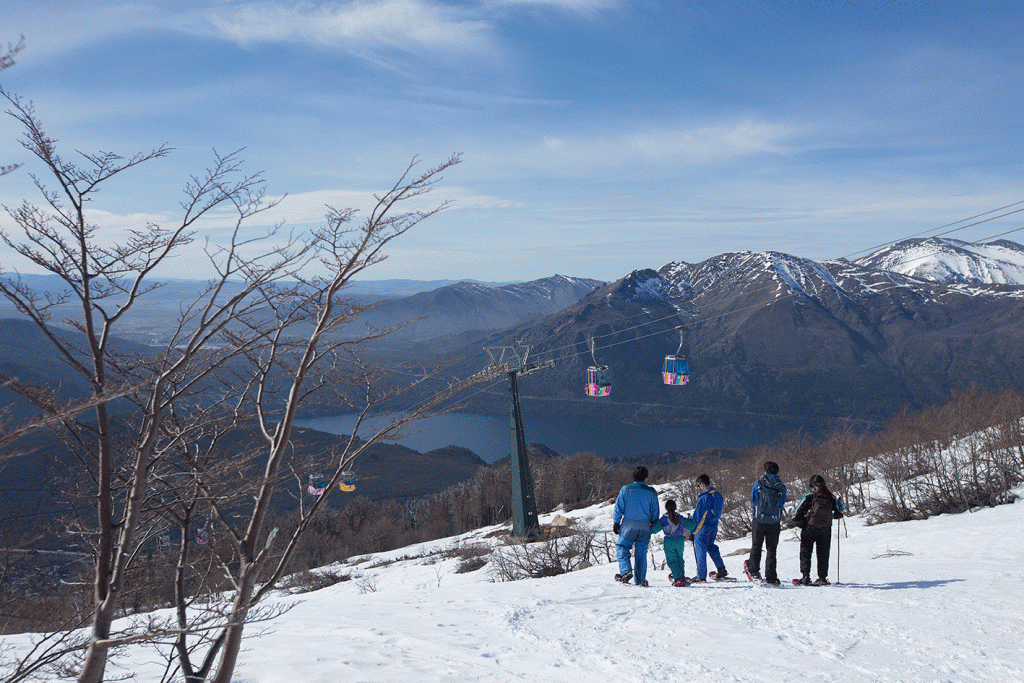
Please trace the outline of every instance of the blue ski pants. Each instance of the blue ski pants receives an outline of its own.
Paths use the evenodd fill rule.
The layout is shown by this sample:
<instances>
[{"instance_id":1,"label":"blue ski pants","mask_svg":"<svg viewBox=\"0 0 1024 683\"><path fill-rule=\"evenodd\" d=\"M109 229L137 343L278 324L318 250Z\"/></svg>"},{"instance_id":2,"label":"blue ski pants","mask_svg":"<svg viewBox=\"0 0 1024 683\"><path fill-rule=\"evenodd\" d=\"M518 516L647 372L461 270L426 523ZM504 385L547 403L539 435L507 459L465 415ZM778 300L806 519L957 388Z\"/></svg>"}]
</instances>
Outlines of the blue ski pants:
<instances>
[{"instance_id":1,"label":"blue ski pants","mask_svg":"<svg viewBox=\"0 0 1024 683\"><path fill-rule=\"evenodd\" d=\"M623 525L617 543L617 556L620 574L624 574L628 571L633 571L635 584L641 584L645 580L647 567L646 554L650 541L650 526L638 527ZM635 549L635 566L631 565L631 554Z\"/></svg>"},{"instance_id":2,"label":"blue ski pants","mask_svg":"<svg viewBox=\"0 0 1024 683\"><path fill-rule=\"evenodd\" d=\"M674 579L678 580L682 579L686 576L684 555L685 547L685 540L681 537L677 538L669 537L664 538L664 549L667 563Z\"/></svg>"},{"instance_id":3,"label":"blue ski pants","mask_svg":"<svg viewBox=\"0 0 1024 683\"><path fill-rule=\"evenodd\" d=\"M697 573L697 577L702 580L706 580L707 576L707 556L710 556L716 568L723 567L724 563L718 547L715 543L717 535L717 528L699 531L694 537L694 546L696 557Z\"/></svg>"}]
</instances>

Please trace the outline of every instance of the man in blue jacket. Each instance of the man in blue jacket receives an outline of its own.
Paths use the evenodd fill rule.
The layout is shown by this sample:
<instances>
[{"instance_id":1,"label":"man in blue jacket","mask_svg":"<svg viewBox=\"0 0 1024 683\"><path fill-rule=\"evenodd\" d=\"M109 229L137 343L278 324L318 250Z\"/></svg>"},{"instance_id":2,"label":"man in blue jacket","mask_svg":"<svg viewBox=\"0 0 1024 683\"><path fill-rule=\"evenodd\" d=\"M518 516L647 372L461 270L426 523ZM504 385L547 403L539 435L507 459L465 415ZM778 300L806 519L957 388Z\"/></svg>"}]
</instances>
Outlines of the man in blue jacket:
<instances>
[{"instance_id":1,"label":"man in blue jacket","mask_svg":"<svg viewBox=\"0 0 1024 683\"><path fill-rule=\"evenodd\" d=\"M693 513L696 524L693 534L693 538L697 567L697 576L695 580L701 582L707 580L707 556L710 556L716 567L716 580L721 580L729 576L716 543L719 521L723 509L724 499L711 485L708 474L700 474L695 481L702 490Z\"/></svg>"},{"instance_id":2,"label":"man in blue jacket","mask_svg":"<svg viewBox=\"0 0 1024 683\"><path fill-rule=\"evenodd\" d=\"M633 472L634 483L622 487L618 495L614 508L613 529L619 536L617 543L617 556L620 570L615 579L627 584L632 578L637 585L647 585L646 576L646 553L650 540L652 528L659 524L660 514L658 498L655 490L645 483L648 476L648 469L639 465ZM631 553L635 549L635 570L631 563Z\"/></svg>"},{"instance_id":3,"label":"man in blue jacket","mask_svg":"<svg viewBox=\"0 0 1024 683\"><path fill-rule=\"evenodd\" d=\"M752 529L752 546L748 560L743 564L748 576L753 581L760 580L760 565L762 544L766 547L764 578L768 584L779 585L776 554L781 530L781 518L787 497L787 489L778 476L779 466L776 462L768 461L764 463L764 475L752 485L751 500L753 512Z\"/></svg>"}]
</instances>

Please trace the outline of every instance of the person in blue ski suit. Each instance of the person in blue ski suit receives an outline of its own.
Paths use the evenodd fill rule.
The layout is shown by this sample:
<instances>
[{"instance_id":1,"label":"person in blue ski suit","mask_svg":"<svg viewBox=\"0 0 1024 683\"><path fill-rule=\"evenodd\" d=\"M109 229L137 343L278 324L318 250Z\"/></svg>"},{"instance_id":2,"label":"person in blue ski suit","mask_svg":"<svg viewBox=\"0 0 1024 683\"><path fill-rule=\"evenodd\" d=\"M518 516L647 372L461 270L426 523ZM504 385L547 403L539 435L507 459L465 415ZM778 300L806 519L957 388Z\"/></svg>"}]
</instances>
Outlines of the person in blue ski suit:
<instances>
[{"instance_id":1,"label":"person in blue ski suit","mask_svg":"<svg viewBox=\"0 0 1024 683\"><path fill-rule=\"evenodd\" d=\"M702 490L693 513L696 526L693 532L693 539L696 558L698 581L707 581L707 556L710 556L716 567L716 579L720 580L728 575L718 547L715 542L717 537L718 527L725 499L711 485L708 474L700 474L695 481Z\"/></svg>"},{"instance_id":2,"label":"person in blue ski suit","mask_svg":"<svg viewBox=\"0 0 1024 683\"><path fill-rule=\"evenodd\" d=\"M777 573L777 549L781 531L781 521L784 505L787 499L787 489L778 476L779 465L771 460L763 463L764 475L753 484L751 492L751 500L753 513L752 528L752 545L748 560L743 565L749 577L755 581L760 579L760 566L762 546L766 548L764 577L767 583L779 586L780 582Z\"/></svg>"},{"instance_id":3,"label":"person in blue ski suit","mask_svg":"<svg viewBox=\"0 0 1024 683\"><path fill-rule=\"evenodd\" d=\"M614 509L613 530L620 536L616 542L619 567L619 580L628 583L631 577L639 585L646 585L646 553L653 529L660 529L659 518L660 514L657 492L645 483L648 476L648 470L642 466L638 466L633 473L634 482L622 487L617 497ZM631 563L631 554L635 550L635 562Z\"/></svg>"},{"instance_id":4,"label":"person in blue ski suit","mask_svg":"<svg viewBox=\"0 0 1024 683\"><path fill-rule=\"evenodd\" d=\"M684 517L676 513L676 504L674 500L668 500L665 504L666 514L659 519L662 530L665 535L664 548L667 563L670 569L669 581L676 587L685 587L687 583L685 571L685 539L695 529L696 523L691 517Z\"/></svg>"}]
</instances>

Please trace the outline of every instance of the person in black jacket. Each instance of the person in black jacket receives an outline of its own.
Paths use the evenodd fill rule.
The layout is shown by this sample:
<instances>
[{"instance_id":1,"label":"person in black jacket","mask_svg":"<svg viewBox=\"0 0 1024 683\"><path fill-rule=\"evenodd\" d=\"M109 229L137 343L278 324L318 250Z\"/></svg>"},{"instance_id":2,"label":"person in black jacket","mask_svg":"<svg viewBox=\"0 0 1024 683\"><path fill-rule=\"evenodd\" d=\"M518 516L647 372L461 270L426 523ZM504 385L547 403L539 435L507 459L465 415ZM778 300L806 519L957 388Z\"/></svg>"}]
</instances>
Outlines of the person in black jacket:
<instances>
[{"instance_id":1,"label":"person in black jacket","mask_svg":"<svg viewBox=\"0 0 1024 683\"><path fill-rule=\"evenodd\" d=\"M800 569L802 577L798 582L804 585L811 585L810 573L811 555L816 546L818 585L829 585L828 575L832 518L838 519L843 516L843 505L828 488L822 476L815 474L809 481L810 486L798 504L793 517L795 524L801 528Z\"/></svg>"},{"instance_id":2,"label":"person in black jacket","mask_svg":"<svg viewBox=\"0 0 1024 683\"><path fill-rule=\"evenodd\" d=\"M787 489L778 476L779 465L771 460L763 463L764 475L752 485L751 500L753 512L752 529L752 546L748 560L744 562L744 568L750 581L761 581L760 568L762 545L766 546L764 581L775 586L780 584L777 574L776 554L781 530L781 520L784 505L787 499Z\"/></svg>"}]
</instances>

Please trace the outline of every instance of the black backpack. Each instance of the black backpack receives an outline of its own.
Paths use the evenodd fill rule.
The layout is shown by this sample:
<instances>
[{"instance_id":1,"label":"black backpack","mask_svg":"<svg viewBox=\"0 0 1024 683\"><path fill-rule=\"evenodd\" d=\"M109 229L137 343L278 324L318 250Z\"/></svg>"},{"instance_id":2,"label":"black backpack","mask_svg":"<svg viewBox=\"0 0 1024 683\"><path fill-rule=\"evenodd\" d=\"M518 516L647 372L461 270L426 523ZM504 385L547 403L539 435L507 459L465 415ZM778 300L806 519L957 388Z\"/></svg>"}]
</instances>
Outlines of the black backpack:
<instances>
[{"instance_id":1,"label":"black backpack","mask_svg":"<svg viewBox=\"0 0 1024 683\"><path fill-rule=\"evenodd\" d=\"M808 523L808 527L818 529L830 528L833 514L834 499L830 496L822 493L814 493L812 499L811 504L806 517Z\"/></svg>"},{"instance_id":2,"label":"black backpack","mask_svg":"<svg viewBox=\"0 0 1024 683\"><path fill-rule=\"evenodd\" d=\"M781 518L783 505L782 501L783 485L781 481L773 477L771 478L765 475L758 482L758 495L757 504L754 514L756 520L761 523L770 524L778 523Z\"/></svg>"}]
</instances>

